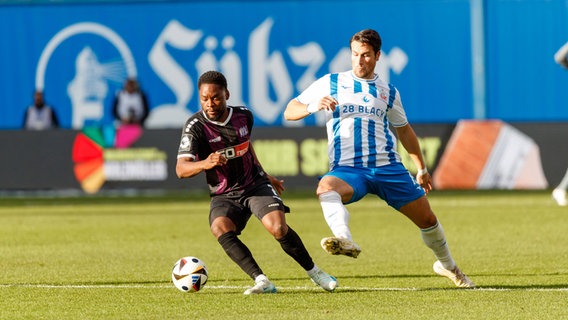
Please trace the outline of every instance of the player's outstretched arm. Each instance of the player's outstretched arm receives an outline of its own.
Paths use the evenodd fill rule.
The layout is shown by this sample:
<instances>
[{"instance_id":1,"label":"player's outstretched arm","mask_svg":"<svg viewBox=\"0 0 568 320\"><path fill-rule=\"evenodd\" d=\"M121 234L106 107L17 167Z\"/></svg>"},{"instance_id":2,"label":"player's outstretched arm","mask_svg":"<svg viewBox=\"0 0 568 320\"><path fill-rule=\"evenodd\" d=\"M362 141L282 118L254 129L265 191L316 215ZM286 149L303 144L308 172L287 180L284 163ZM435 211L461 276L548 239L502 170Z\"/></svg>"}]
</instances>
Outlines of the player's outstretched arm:
<instances>
[{"instance_id":1,"label":"player's outstretched arm","mask_svg":"<svg viewBox=\"0 0 568 320\"><path fill-rule=\"evenodd\" d=\"M318 101L307 104L307 105L302 103L295 99L293 99L289 102L285 111L284 116L286 120L300 120L313 113L320 111L320 110L335 111L336 107L338 104L337 100L330 96L325 96Z\"/></svg>"},{"instance_id":2,"label":"player's outstretched arm","mask_svg":"<svg viewBox=\"0 0 568 320\"><path fill-rule=\"evenodd\" d=\"M300 120L310 115L311 114L307 109L308 105L304 104L300 102L295 99L292 99L288 104L284 112L284 117L286 120L293 121Z\"/></svg>"},{"instance_id":3,"label":"player's outstretched arm","mask_svg":"<svg viewBox=\"0 0 568 320\"><path fill-rule=\"evenodd\" d=\"M205 159L200 161L196 161L190 157L183 157L177 159L176 168L176 173L179 178L187 178L192 177L202 172L227 163L227 159L221 154L216 152L211 154Z\"/></svg>"}]
</instances>

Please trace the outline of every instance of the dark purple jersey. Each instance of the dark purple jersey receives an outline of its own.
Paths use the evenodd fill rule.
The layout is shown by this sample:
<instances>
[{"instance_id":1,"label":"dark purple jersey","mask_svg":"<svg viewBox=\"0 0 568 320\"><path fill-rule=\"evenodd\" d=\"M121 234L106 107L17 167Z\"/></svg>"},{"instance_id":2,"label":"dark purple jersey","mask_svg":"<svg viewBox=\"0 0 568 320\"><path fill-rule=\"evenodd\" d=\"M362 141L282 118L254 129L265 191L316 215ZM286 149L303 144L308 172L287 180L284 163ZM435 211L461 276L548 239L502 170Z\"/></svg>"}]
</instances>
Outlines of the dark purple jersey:
<instances>
[{"instance_id":1,"label":"dark purple jersey","mask_svg":"<svg viewBox=\"0 0 568 320\"><path fill-rule=\"evenodd\" d=\"M251 111L244 107L236 107L228 106L229 114L225 122L218 122L210 120L200 111L189 118L186 122L181 137L177 158L189 157L197 161L205 159L213 152L221 152L228 160L227 164L206 171L206 179L209 186L211 195L228 194L240 194L245 190L260 183L269 182L259 163L257 163L250 149L251 145L250 138L254 120Z\"/></svg>"}]
</instances>

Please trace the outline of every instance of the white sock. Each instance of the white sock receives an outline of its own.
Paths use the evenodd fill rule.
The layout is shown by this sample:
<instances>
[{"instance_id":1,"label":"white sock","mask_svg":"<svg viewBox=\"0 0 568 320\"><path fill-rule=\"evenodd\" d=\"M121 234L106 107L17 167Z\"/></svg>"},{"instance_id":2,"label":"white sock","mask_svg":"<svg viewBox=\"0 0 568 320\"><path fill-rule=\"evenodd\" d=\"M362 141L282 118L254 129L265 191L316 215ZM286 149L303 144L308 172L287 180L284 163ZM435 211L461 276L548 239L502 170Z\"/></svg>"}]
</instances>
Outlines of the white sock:
<instances>
[{"instance_id":1,"label":"white sock","mask_svg":"<svg viewBox=\"0 0 568 320\"><path fill-rule=\"evenodd\" d=\"M306 271L308 275L308 276L312 277L311 276L319 271L319 269L315 264L314 267L310 270Z\"/></svg>"},{"instance_id":2,"label":"white sock","mask_svg":"<svg viewBox=\"0 0 568 320\"><path fill-rule=\"evenodd\" d=\"M259 275L255 278L255 283L257 283L264 280L268 280L267 276L263 274Z\"/></svg>"},{"instance_id":3,"label":"white sock","mask_svg":"<svg viewBox=\"0 0 568 320\"><path fill-rule=\"evenodd\" d=\"M558 189L567 190L568 188L568 169L564 176L562 180L558 186L555 188Z\"/></svg>"},{"instance_id":4,"label":"white sock","mask_svg":"<svg viewBox=\"0 0 568 320\"><path fill-rule=\"evenodd\" d=\"M322 208L325 219L335 237L352 240L352 236L348 226L350 216L349 213L341 201L341 197L336 191L328 191L319 195L320 204Z\"/></svg>"},{"instance_id":5,"label":"white sock","mask_svg":"<svg viewBox=\"0 0 568 320\"><path fill-rule=\"evenodd\" d=\"M421 235L424 242L433 252L435 256L442 264L446 269L451 270L455 268L456 266L455 262L452 257L448 246L446 240L444 232L441 225L438 221L435 226L425 229L420 229Z\"/></svg>"}]
</instances>

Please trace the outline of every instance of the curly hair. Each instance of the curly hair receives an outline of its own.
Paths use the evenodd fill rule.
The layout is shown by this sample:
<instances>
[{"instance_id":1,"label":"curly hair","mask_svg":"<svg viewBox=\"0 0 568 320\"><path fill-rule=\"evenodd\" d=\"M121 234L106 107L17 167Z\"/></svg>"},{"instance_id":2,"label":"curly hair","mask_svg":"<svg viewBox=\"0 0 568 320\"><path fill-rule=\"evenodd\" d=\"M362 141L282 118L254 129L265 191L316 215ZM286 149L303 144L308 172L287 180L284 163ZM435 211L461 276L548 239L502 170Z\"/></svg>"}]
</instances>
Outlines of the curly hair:
<instances>
[{"instance_id":1,"label":"curly hair","mask_svg":"<svg viewBox=\"0 0 568 320\"><path fill-rule=\"evenodd\" d=\"M202 84L215 84L220 86L224 89L227 89L227 81L225 77L221 72L215 71L207 71L200 76L198 80L198 88L200 88Z\"/></svg>"}]
</instances>

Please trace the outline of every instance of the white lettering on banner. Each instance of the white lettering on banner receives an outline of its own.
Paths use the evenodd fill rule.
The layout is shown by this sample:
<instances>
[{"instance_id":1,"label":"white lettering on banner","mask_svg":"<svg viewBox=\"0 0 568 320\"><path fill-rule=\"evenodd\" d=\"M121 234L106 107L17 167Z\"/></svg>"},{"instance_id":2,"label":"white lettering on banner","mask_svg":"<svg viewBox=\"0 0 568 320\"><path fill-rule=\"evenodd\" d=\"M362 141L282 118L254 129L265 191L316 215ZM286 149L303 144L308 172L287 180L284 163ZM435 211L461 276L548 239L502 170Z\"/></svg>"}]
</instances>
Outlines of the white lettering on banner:
<instances>
[{"instance_id":1,"label":"white lettering on banner","mask_svg":"<svg viewBox=\"0 0 568 320\"><path fill-rule=\"evenodd\" d=\"M313 82L317 79L316 74L325 61L325 54L319 45L314 42L310 42L300 47L289 47L288 52L292 60L296 65L303 66L307 66L306 70L296 83L296 89L300 92L304 90Z\"/></svg>"},{"instance_id":2,"label":"white lettering on banner","mask_svg":"<svg viewBox=\"0 0 568 320\"><path fill-rule=\"evenodd\" d=\"M242 87L242 65L241 60L237 53L233 51L235 41L232 36L225 36L222 41L222 47L226 51L220 61L218 61L212 51L217 50L218 42L214 36L208 36L204 41L204 45L206 50L197 60L195 65L198 75L211 70L223 70L224 73L230 86L230 98L229 103L236 106L241 106L245 105L243 98Z\"/></svg>"},{"instance_id":3,"label":"white lettering on banner","mask_svg":"<svg viewBox=\"0 0 568 320\"><path fill-rule=\"evenodd\" d=\"M302 46L296 47L291 47L288 49L288 53L295 64L301 66L307 66L306 70L296 83L296 90L300 92L307 88L312 83L317 79L316 74L325 61L325 54L320 46L314 42L310 42ZM305 121L301 120L299 121L285 121L283 125L290 126L303 126ZM322 111L315 115L318 124L325 124L325 115Z\"/></svg>"},{"instance_id":4,"label":"white lettering on banner","mask_svg":"<svg viewBox=\"0 0 568 320\"><path fill-rule=\"evenodd\" d=\"M230 97L229 101L232 105L241 106L245 106L246 104L243 98L243 88L242 63L240 58L237 53L233 50L235 43L235 39L231 36L227 36L222 40L222 45L226 52L220 61L220 67L227 79L228 83L230 83Z\"/></svg>"},{"instance_id":5,"label":"white lettering on banner","mask_svg":"<svg viewBox=\"0 0 568 320\"><path fill-rule=\"evenodd\" d=\"M237 40L231 35L224 36L220 44L225 51L220 59L213 53L218 49L219 41L215 36L204 35L203 31L190 29L175 19L168 22L154 43L148 54L148 61L151 68L171 91L175 99L171 104L156 100L146 123L147 128L179 128L192 112L188 107L194 96L196 78L192 78L186 69L168 52L168 48L188 51L195 50L202 41L204 49L194 62L195 73L200 74L208 70L219 70L225 74L230 85L231 96L228 102L233 105L248 105L257 117L268 124L289 125L303 125L303 122L291 122L281 121L281 116L288 100L293 99L294 89L299 93L317 79L316 75L326 61L326 54L317 42L311 41L299 46L290 46L284 51L269 49L270 33L274 23L272 18L268 17L257 27L250 32L247 47L248 80L243 78L243 62L234 48ZM80 33L91 33L107 39L120 53L124 66L118 66L115 60L110 67L100 63L95 52L87 46L79 53L75 62L77 70L74 78L68 85L68 93L71 99L73 113L72 118L72 128L82 128L86 120L97 121L101 120L104 114L103 102L109 94L107 81L112 80L116 81L116 74L106 74L106 70L112 70L117 73L120 68L125 68L128 76L136 76L136 68L130 50L119 35L107 27L96 23L76 23L63 29L52 38L42 53L36 72L36 88L43 89L45 72L50 57L59 44L68 38ZM382 52L376 71L384 80L389 81L389 72L401 73L408 63L408 57L404 51L394 46L389 53ZM350 49L344 46L330 59L328 72L340 72L351 68ZM306 68L298 79L293 80L286 65L283 52L287 53L288 57L297 66ZM323 124L325 120L324 112L315 115L317 124ZM243 83L248 85L248 102L244 101ZM196 102L194 108L198 108Z\"/></svg>"},{"instance_id":6,"label":"white lettering on banner","mask_svg":"<svg viewBox=\"0 0 568 320\"><path fill-rule=\"evenodd\" d=\"M151 128L154 127L173 127L182 125L185 120L190 116L190 112L185 108L193 95L194 85L192 79L167 51L167 45L177 49L188 50L193 49L202 37L202 31L188 29L176 20L171 20L161 33L150 51L148 58L150 65L156 73L172 91L176 100L174 104L166 104L160 105L154 108L147 119L146 126Z\"/></svg>"},{"instance_id":7,"label":"white lettering on banner","mask_svg":"<svg viewBox=\"0 0 568 320\"><path fill-rule=\"evenodd\" d=\"M127 161L104 161L104 173L107 181L163 181L167 179L167 162L159 160L154 161L136 160L131 160Z\"/></svg>"},{"instance_id":8,"label":"white lettering on banner","mask_svg":"<svg viewBox=\"0 0 568 320\"><path fill-rule=\"evenodd\" d=\"M408 57L405 52L401 49L397 47L393 47L390 51L388 55L381 54L379 61L382 63L378 63L375 70L381 77L381 78L387 82L390 82L390 70L399 75L404 69L408 63Z\"/></svg>"},{"instance_id":9,"label":"white lettering on banner","mask_svg":"<svg viewBox=\"0 0 568 320\"><path fill-rule=\"evenodd\" d=\"M275 51L269 55L268 47L269 33L273 23L272 19L268 18L256 29L251 34L248 47L249 55L249 74L250 80L249 87L250 99L249 103L254 110L254 115L268 123L272 123L280 115L287 102L291 97L293 92L292 83L284 62L281 51ZM272 81L277 100L272 102L269 93L269 85Z\"/></svg>"}]
</instances>

